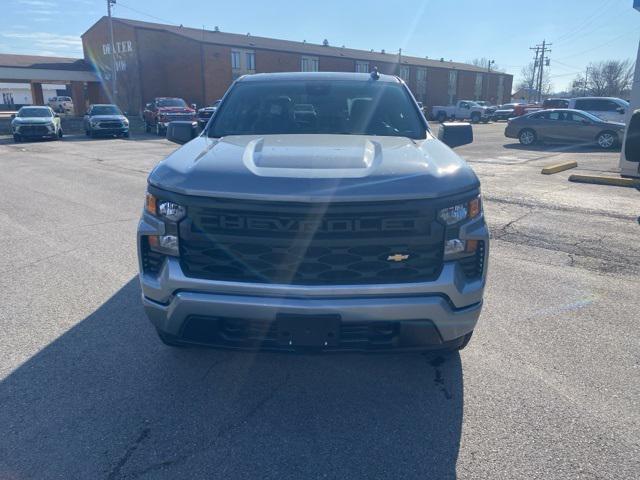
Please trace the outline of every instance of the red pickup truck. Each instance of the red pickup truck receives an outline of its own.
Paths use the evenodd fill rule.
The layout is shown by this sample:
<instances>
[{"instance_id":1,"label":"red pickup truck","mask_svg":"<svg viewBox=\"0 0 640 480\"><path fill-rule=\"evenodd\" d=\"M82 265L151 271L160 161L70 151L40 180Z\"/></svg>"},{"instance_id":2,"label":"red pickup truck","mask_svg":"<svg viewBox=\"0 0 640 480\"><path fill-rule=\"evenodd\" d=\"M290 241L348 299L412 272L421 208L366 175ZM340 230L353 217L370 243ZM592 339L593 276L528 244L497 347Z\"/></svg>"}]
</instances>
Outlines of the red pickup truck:
<instances>
[{"instance_id":1,"label":"red pickup truck","mask_svg":"<svg viewBox=\"0 0 640 480\"><path fill-rule=\"evenodd\" d=\"M164 97L159 97L154 99L152 103L147 103L143 112L143 117L146 132L154 131L159 136L164 136L169 122L177 120L191 121L195 121L196 112L194 107L190 106L182 98Z\"/></svg>"}]
</instances>

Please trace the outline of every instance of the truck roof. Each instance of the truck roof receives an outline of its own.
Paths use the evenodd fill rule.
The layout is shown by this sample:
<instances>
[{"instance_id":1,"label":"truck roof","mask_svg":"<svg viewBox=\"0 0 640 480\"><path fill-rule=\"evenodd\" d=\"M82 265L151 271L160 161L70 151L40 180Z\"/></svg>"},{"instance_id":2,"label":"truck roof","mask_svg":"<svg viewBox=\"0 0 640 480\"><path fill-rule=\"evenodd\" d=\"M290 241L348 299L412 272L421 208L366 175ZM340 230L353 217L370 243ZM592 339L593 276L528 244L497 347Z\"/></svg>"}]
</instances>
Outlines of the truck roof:
<instances>
[{"instance_id":1,"label":"truck roof","mask_svg":"<svg viewBox=\"0 0 640 480\"><path fill-rule=\"evenodd\" d=\"M282 72L280 73L263 73L246 75L239 78L236 82L242 82L286 80L293 80L297 81L312 80L337 81L341 80L348 81L369 81L373 78L370 73L329 72ZM393 83L401 83L397 76L384 74L380 74L376 82Z\"/></svg>"}]
</instances>

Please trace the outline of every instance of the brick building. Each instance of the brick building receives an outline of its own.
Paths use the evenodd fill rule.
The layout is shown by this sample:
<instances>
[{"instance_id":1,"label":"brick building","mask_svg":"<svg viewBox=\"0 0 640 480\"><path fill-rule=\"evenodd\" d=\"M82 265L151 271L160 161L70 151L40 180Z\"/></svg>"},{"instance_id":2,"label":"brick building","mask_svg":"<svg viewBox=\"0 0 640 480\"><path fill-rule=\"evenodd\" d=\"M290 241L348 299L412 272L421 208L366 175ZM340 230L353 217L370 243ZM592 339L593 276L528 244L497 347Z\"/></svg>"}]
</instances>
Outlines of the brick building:
<instances>
[{"instance_id":1,"label":"brick building","mask_svg":"<svg viewBox=\"0 0 640 480\"><path fill-rule=\"evenodd\" d=\"M418 100L428 106L451 103L459 99L488 100L499 104L510 100L513 76L502 72L488 72L483 68L467 64L370 51L244 35L159 24L119 18L113 18L118 97L114 101L130 112L139 111L145 103L157 96L176 96L198 105L209 104L221 97L235 78L248 73L299 71L326 71L367 72L376 66L381 73L395 74L404 79ZM105 88L109 90L113 60L109 34L108 18L103 17L82 35L85 59L92 64L103 81ZM104 100L111 97L110 91L104 91Z\"/></svg>"}]
</instances>

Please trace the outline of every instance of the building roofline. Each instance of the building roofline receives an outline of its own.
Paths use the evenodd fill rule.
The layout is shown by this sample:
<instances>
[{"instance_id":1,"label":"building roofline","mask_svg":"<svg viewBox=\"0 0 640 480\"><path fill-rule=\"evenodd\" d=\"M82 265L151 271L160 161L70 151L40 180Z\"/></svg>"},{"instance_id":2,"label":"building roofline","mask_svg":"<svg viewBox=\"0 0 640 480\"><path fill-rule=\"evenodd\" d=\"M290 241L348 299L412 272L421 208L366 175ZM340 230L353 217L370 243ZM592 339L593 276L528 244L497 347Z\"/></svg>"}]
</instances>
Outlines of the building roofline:
<instances>
[{"instance_id":1,"label":"building roofline","mask_svg":"<svg viewBox=\"0 0 640 480\"><path fill-rule=\"evenodd\" d=\"M135 20L117 17L113 17L113 21L135 28L157 30L175 34L183 38L202 43L249 49L278 51L306 55L321 56L382 63L389 63L409 66L450 69L497 75L513 75L503 72L489 72L484 68L460 62L451 62L404 55L401 56L397 53L386 53L311 43L257 36L215 31ZM82 38L100 22L107 17L102 17L83 34Z\"/></svg>"}]
</instances>

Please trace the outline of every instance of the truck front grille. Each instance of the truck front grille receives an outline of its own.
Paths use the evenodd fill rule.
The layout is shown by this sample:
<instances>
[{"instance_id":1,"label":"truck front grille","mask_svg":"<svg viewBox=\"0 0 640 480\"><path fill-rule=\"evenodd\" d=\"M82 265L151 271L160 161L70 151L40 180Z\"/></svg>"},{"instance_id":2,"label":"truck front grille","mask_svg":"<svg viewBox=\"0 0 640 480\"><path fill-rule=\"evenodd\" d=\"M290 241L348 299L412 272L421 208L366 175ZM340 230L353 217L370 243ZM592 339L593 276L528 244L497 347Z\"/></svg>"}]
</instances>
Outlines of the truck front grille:
<instances>
[{"instance_id":1,"label":"truck front grille","mask_svg":"<svg viewBox=\"0 0 640 480\"><path fill-rule=\"evenodd\" d=\"M115 129L122 128L123 126L122 122L120 121L104 121L99 124L100 128L107 129Z\"/></svg>"},{"instance_id":2,"label":"truck front grille","mask_svg":"<svg viewBox=\"0 0 640 480\"><path fill-rule=\"evenodd\" d=\"M180 223L180 260L183 271L189 277L216 280L280 284L321 285L397 283L431 281L439 276L442 266L444 227L435 220L435 210L425 201L318 204L211 200L211 206L187 206L188 217Z\"/></svg>"}]
</instances>

